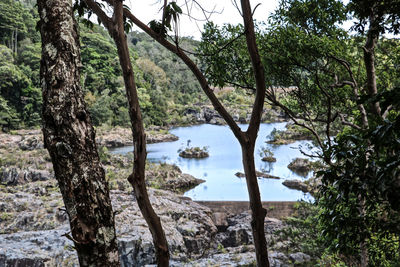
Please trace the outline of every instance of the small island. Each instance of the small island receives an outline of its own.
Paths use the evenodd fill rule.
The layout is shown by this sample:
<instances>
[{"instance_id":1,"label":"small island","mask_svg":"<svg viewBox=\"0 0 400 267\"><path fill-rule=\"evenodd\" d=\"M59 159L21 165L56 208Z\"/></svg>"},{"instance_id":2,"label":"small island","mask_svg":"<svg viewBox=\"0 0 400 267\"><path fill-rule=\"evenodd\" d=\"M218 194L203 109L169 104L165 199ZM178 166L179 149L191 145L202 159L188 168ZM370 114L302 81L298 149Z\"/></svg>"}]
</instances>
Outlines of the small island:
<instances>
[{"instance_id":1,"label":"small island","mask_svg":"<svg viewBox=\"0 0 400 267\"><path fill-rule=\"evenodd\" d=\"M188 147L183 150L179 150L179 156L183 158L197 158L197 159L209 157L208 148L206 147L201 148L199 147Z\"/></svg>"}]
</instances>

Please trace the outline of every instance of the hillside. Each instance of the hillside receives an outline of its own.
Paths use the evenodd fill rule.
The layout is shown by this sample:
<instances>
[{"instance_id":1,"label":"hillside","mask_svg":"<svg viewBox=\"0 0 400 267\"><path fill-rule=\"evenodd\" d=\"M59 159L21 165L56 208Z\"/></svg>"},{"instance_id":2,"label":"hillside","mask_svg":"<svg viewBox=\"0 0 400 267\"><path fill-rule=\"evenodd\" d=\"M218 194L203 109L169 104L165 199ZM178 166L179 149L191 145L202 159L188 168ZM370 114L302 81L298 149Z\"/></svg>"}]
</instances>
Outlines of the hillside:
<instances>
[{"instance_id":1,"label":"hillside","mask_svg":"<svg viewBox=\"0 0 400 267\"><path fill-rule=\"evenodd\" d=\"M20 2L11 0L5 0L0 3L0 27L3 29L0 34L0 129L5 130L23 128L36 127L40 126L41 102L41 93L39 77L40 68L41 48L40 35L35 28L38 20L37 11L31 1ZM175 57L142 33L132 32L129 36L137 84L145 125L167 125L185 122L184 111L184 106L195 98L198 103L200 89L191 72ZM92 116L92 120L95 125L128 126L129 121L124 86L115 44L103 28L95 24L91 29L79 23L82 65L82 85L86 101ZM194 40L184 38L181 43L184 48L193 51L197 44Z\"/></svg>"}]
</instances>

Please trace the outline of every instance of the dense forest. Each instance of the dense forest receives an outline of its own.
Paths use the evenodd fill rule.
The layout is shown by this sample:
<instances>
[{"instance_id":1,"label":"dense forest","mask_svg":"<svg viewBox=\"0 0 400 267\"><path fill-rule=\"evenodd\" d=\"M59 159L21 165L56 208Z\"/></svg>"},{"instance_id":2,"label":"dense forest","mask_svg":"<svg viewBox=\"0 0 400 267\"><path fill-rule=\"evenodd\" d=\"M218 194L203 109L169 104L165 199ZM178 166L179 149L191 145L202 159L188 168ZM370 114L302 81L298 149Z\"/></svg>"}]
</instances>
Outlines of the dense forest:
<instances>
[{"instance_id":1,"label":"dense forest","mask_svg":"<svg viewBox=\"0 0 400 267\"><path fill-rule=\"evenodd\" d=\"M0 117L0 123L3 130L41 126L41 93L39 77L41 50L40 35L36 28L38 19L37 8L33 5L33 1L18 1L10 0L0 2L0 26L2 30L0 38L1 62L0 80L2 81L0 99L1 110ZM145 125L165 125L185 123L184 112L184 106L200 100L199 87L190 71L186 69L182 63L148 36L143 33L131 32L128 37L134 63L135 71L141 106L144 114ZM81 54L83 67L82 72L82 85L92 118L95 125L128 126L128 112L121 70L118 62L117 51L112 40L103 28L96 25L88 27L84 23L80 23ZM181 45L189 50L194 51L198 42L185 37Z\"/></svg>"},{"instance_id":2,"label":"dense forest","mask_svg":"<svg viewBox=\"0 0 400 267\"><path fill-rule=\"evenodd\" d=\"M53 53L50 35L58 36L63 29L48 31L47 12L39 14L34 1L0 0L0 127L2 132L43 127L44 143L50 154L69 218L73 237L81 266L87 261L100 262L88 249L92 249L114 265L119 266L114 218L109 190L131 186L154 241L153 253L160 266L167 266L174 256L169 237L163 227L164 223L153 210L146 189L145 175L147 154L145 128L152 126L170 126L194 123L192 113L197 113L201 106L213 107L219 119L218 124L227 124L241 147L243 168L250 200L251 214L247 216L248 230L246 244L252 243L253 265L270 266L278 256L269 252L283 242L288 254L297 250L307 255L305 262L287 261L301 266L398 266L400 259L400 143L399 139L400 127L400 4L399 0L375 1L352 0L347 3L333 0L282 0L274 13L262 22L254 22L249 1L241 0L243 25L205 23L201 41L176 36L174 25L184 13L175 1L164 1L162 20L142 23L119 1L105 0L108 9L92 0L75 1L74 9L65 1L55 1L61 8L52 8L40 0L41 7L55 13L66 7L76 20L79 47L64 51L65 44ZM287 219L272 241L266 221L267 211L261 203L254 157L256 140L260 125L277 108L291 124L286 132L273 130L273 138L287 138L288 133L311 139L309 152L303 153L314 160L314 176L305 182L312 188L313 202L297 202L293 216ZM123 169L126 159L116 159L104 150L97 150L92 124L109 128L118 126L131 127L134 147L132 171L127 180L111 187L109 177L102 170L101 163L110 164L112 158ZM53 56L65 61L77 76L70 81L73 86L64 88L77 104L61 100L50 93L59 89L53 70L61 66L53 62ZM226 241L215 240L214 252L228 254ZM94 24L81 15L97 14L102 25ZM66 107L72 115L62 119L56 104ZM89 216L76 215L76 207L84 207ZM79 48L80 58L68 61L70 54ZM240 128L239 122L249 123L247 131ZM351 20L353 26L346 30L342 24ZM95 226L87 229L85 223L93 219ZM100 197L105 202L103 209L97 208ZM133 24L143 31L129 31ZM101 235L100 242L89 235ZM82 198L97 193L98 197ZM86 118L86 106L91 118ZM89 234L80 235L86 228ZM76 31L71 23L69 31ZM267 148L264 153L273 156ZM97 216L98 209L104 216Z\"/></svg>"}]
</instances>

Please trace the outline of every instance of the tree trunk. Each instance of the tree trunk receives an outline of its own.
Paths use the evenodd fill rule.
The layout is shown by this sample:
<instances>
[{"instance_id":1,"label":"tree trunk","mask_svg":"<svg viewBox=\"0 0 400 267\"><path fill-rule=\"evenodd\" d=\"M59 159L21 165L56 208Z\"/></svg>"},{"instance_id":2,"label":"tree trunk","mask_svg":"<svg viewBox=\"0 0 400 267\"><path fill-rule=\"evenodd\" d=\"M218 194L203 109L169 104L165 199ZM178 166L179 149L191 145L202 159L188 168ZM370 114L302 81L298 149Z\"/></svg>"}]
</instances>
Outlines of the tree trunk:
<instances>
[{"instance_id":1,"label":"tree trunk","mask_svg":"<svg viewBox=\"0 0 400 267\"><path fill-rule=\"evenodd\" d=\"M375 59L374 55L376 43L379 35L378 22L376 22L376 16L373 10L371 16L370 14L369 23L370 23L367 35L367 39L365 44L363 48L364 52L364 61L366 70L367 78L367 92L370 97L376 96L378 91L376 82ZM376 115L380 119L382 118L380 105L378 101L371 102L371 109L372 113Z\"/></svg>"},{"instance_id":2,"label":"tree trunk","mask_svg":"<svg viewBox=\"0 0 400 267\"><path fill-rule=\"evenodd\" d=\"M78 254L80 266L120 266L119 262L117 242L115 231L113 212L104 170L101 165L95 142L95 132L92 126L80 86L80 70L81 66L78 36L72 10L72 4L70 0L47 1L43 0L38 0L38 9L40 16L40 29L42 40L41 80L43 93L43 130L45 146L48 150L51 157L55 173L69 218L72 235L65 235L73 241Z\"/></svg>"},{"instance_id":3,"label":"tree trunk","mask_svg":"<svg viewBox=\"0 0 400 267\"><path fill-rule=\"evenodd\" d=\"M123 8L122 1L117 0L111 1L107 1L114 7L114 13L111 19L102 11L96 3L91 0L85 0L86 3L101 20L106 27L116 44L121 67L122 69L126 92L128 100L132 130L134 149L134 160L133 173L127 178L131 185L132 185L139 208L148 225L153 238L156 254L158 266L169 266L169 253L168 244L159 218L152 207L147 191L145 181L145 167L147 154L146 149L146 138L144 130L142 117L138 99L137 91L130 56L129 50L123 24Z\"/></svg>"},{"instance_id":4,"label":"tree trunk","mask_svg":"<svg viewBox=\"0 0 400 267\"><path fill-rule=\"evenodd\" d=\"M121 20L117 31L114 31L112 35L117 47L119 57L124 79L129 106L129 112L131 120L134 149L134 159L133 172L128 179L134 189L136 199L140 209L150 229L152 235L156 253L158 266L169 266L169 253L168 244L161 223L160 219L155 212L150 202L145 182L145 167L147 154L146 149L146 139L141 112L139 105L136 87L127 41L122 22ZM117 3L113 8L117 10L120 3ZM122 2L121 4L121 19L122 17Z\"/></svg>"},{"instance_id":5,"label":"tree trunk","mask_svg":"<svg viewBox=\"0 0 400 267\"><path fill-rule=\"evenodd\" d=\"M266 210L262 206L256 173L254 159L255 139L251 140L250 141L248 137L247 140L241 142L242 156L243 165L246 178L247 186L252 214L252 219L251 223L252 231L256 253L257 266L269 267L268 254L264 228L264 222L266 215Z\"/></svg>"},{"instance_id":6,"label":"tree trunk","mask_svg":"<svg viewBox=\"0 0 400 267\"><path fill-rule=\"evenodd\" d=\"M242 12L246 39L249 56L251 60L256 84L256 94L250 121L248 128L245 135L245 139L239 140L241 144L242 148L243 165L246 176L247 185L252 213L252 222L251 222L254 241L256 251L257 265L264 267L269 267L269 263L267 245L264 230L264 220L266 215L266 211L262 206L255 168L254 159L254 152L255 144L261 120L261 118L265 97L266 87L264 69L258 50L255 33L251 7L249 1L250 0L241 0Z\"/></svg>"}]
</instances>

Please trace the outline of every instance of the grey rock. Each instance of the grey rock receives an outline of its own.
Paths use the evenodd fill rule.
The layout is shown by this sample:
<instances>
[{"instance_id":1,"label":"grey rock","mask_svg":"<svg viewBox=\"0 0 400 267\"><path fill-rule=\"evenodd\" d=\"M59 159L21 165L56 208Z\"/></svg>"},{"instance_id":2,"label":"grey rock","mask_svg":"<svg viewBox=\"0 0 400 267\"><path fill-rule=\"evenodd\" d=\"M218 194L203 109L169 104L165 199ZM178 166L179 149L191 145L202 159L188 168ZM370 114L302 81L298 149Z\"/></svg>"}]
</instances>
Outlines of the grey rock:
<instances>
[{"instance_id":1,"label":"grey rock","mask_svg":"<svg viewBox=\"0 0 400 267\"><path fill-rule=\"evenodd\" d=\"M256 170L256 174L258 178L262 178L275 179L279 179L281 178L273 175L270 175L270 174L257 171ZM239 177L240 178L244 178L245 176L245 174L241 172L237 172L236 174L235 172L235 176Z\"/></svg>"},{"instance_id":2,"label":"grey rock","mask_svg":"<svg viewBox=\"0 0 400 267\"><path fill-rule=\"evenodd\" d=\"M42 181L46 181L53 178L53 176L49 171L45 170L40 170L32 169L22 170L18 168L4 168L0 170L0 183L2 184L11 185L15 185L24 184L30 182Z\"/></svg>"},{"instance_id":3,"label":"grey rock","mask_svg":"<svg viewBox=\"0 0 400 267\"><path fill-rule=\"evenodd\" d=\"M300 158L295 158L287 167L291 170L302 176L307 176L307 175L311 170L312 168L311 163L308 159Z\"/></svg>"},{"instance_id":4,"label":"grey rock","mask_svg":"<svg viewBox=\"0 0 400 267\"><path fill-rule=\"evenodd\" d=\"M28 150L30 151L36 149L43 148L43 144L41 139L39 137L35 136L29 136L31 137L23 138L18 144L19 148L22 150Z\"/></svg>"},{"instance_id":5,"label":"grey rock","mask_svg":"<svg viewBox=\"0 0 400 267\"><path fill-rule=\"evenodd\" d=\"M302 252L297 252L289 255L289 259L295 264L301 264L307 262L309 262L311 259L312 258L308 255Z\"/></svg>"},{"instance_id":6,"label":"grey rock","mask_svg":"<svg viewBox=\"0 0 400 267\"><path fill-rule=\"evenodd\" d=\"M293 189L301 191L305 193L310 192L311 190L311 189L307 184L300 180L294 179L292 180L285 180L282 184L291 189Z\"/></svg>"},{"instance_id":7,"label":"grey rock","mask_svg":"<svg viewBox=\"0 0 400 267\"><path fill-rule=\"evenodd\" d=\"M58 229L45 231L23 232L5 235L0 235L0 266L36 266L40 267L49 266L64 266L65 263L70 262L72 266L78 266L76 253L72 246L72 242L68 239L62 236L69 231L68 227L62 227Z\"/></svg>"}]
</instances>

